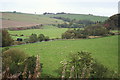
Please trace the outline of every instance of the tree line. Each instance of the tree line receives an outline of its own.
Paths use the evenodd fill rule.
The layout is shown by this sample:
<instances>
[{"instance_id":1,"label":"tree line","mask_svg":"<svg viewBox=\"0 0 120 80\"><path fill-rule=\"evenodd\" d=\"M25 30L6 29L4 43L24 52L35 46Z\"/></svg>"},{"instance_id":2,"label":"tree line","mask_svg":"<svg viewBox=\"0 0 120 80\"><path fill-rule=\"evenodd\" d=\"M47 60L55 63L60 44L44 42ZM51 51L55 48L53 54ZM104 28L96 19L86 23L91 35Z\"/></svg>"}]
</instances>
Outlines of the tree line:
<instances>
[{"instance_id":1,"label":"tree line","mask_svg":"<svg viewBox=\"0 0 120 80\"><path fill-rule=\"evenodd\" d=\"M66 32L62 34L62 39L71 39L84 38L88 38L90 36L104 36L111 35L109 31L109 29L108 31L105 27L94 25L95 26L90 26L83 29L76 29L70 30L70 29L66 31Z\"/></svg>"}]
</instances>

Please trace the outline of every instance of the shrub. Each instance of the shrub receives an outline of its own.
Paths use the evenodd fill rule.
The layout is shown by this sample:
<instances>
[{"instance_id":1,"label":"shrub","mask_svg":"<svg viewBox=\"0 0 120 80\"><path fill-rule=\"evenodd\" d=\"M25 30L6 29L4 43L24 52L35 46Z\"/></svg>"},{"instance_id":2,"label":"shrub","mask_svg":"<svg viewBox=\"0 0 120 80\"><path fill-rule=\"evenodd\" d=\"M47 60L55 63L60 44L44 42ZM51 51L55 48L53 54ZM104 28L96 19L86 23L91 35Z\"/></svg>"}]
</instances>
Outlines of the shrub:
<instances>
[{"instance_id":1,"label":"shrub","mask_svg":"<svg viewBox=\"0 0 120 80\"><path fill-rule=\"evenodd\" d=\"M2 47L10 46L13 42L13 40L10 36L10 35L7 30L2 30Z\"/></svg>"},{"instance_id":2,"label":"shrub","mask_svg":"<svg viewBox=\"0 0 120 80\"><path fill-rule=\"evenodd\" d=\"M45 40L45 36L43 34L39 34L38 39L40 42Z\"/></svg>"},{"instance_id":3,"label":"shrub","mask_svg":"<svg viewBox=\"0 0 120 80\"><path fill-rule=\"evenodd\" d=\"M49 41L49 37L47 35L45 38L45 41Z\"/></svg>"},{"instance_id":4,"label":"shrub","mask_svg":"<svg viewBox=\"0 0 120 80\"><path fill-rule=\"evenodd\" d=\"M32 34L29 38L29 42L34 43L32 42L37 42L38 41L37 36L36 34Z\"/></svg>"},{"instance_id":5,"label":"shrub","mask_svg":"<svg viewBox=\"0 0 120 80\"><path fill-rule=\"evenodd\" d=\"M34 68L36 67L36 57L34 56L30 56L32 57L28 57L25 61L25 65L27 65L27 72L28 74L30 70L31 74L35 73L34 72Z\"/></svg>"},{"instance_id":6,"label":"shrub","mask_svg":"<svg viewBox=\"0 0 120 80\"><path fill-rule=\"evenodd\" d=\"M20 36L24 36L22 33Z\"/></svg>"},{"instance_id":7,"label":"shrub","mask_svg":"<svg viewBox=\"0 0 120 80\"><path fill-rule=\"evenodd\" d=\"M105 27L99 26L90 26L86 28L85 28L83 32L83 34L91 36L104 36L108 34L109 32Z\"/></svg>"},{"instance_id":8,"label":"shrub","mask_svg":"<svg viewBox=\"0 0 120 80\"><path fill-rule=\"evenodd\" d=\"M63 63L63 68L61 66L60 70L62 68L62 71L57 70L59 71L58 72L62 73L60 72L65 73L61 75L65 77L63 78L117 78L117 76L112 76L114 75L118 75L116 72L116 74L112 71L111 71L103 65L99 63L92 58L91 53L85 52L79 52L76 54L72 54L70 55L70 59L67 61L61 61L62 65Z\"/></svg>"},{"instance_id":9,"label":"shrub","mask_svg":"<svg viewBox=\"0 0 120 80\"><path fill-rule=\"evenodd\" d=\"M27 56L24 52L18 49L11 48L13 49L9 49L3 52L2 56L3 60L3 66L2 64L3 68L3 72L6 68L7 67L11 68L10 69L10 73L13 73L11 74L16 73L20 71L21 71L21 67L23 66L22 62L23 64L24 60ZM23 70L23 69L22 68L22 70Z\"/></svg>"},{"instance_id":10,"label":"shrub","mask_svg":"<svg viewBox=\"0 0 120 80\"><path fill-rule=\"evenodd\" d=\"M81 33L84 31L77 29L79 30L73 29L75 30L69 30L62 34L62 39L70 39L83 38L87 38L88 36L84 34Z\"/></svg>"}]
</instances>

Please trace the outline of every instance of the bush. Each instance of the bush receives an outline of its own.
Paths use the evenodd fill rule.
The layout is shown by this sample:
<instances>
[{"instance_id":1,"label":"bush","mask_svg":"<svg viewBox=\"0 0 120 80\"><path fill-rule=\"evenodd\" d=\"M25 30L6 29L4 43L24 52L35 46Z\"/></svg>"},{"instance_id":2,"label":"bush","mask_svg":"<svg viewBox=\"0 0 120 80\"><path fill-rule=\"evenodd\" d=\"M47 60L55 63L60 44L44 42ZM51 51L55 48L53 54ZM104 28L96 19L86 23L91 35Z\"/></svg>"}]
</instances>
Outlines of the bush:
<instances>
[{"instance_id":1,"label":"bush","mask_svg":"<svg viewBox=\"0 0 120 80\"><path fill-rule=\"evenodd\" d=\"M20 36L24 36L22 33Z\"/></svg>"},{"instance_id":2,"label":"bush","mask_svg":"<svg viewBox=\"0 0 120 80\"><path fill-rule=\"evenodd\" d=\"M91 36L104 36L108 34L109 32L105 27L99 26L90 26L86 28L85 28L83 32L83 34Z\"/></svg>"},{"instance_id":3,"label":"bush","mask_svg":"<svg viewBox=\"0 0 120 80\"><path fill-rule=\"evenodd\" d=\"M49 41L49 37L47 35L45 38L45 41Z\"/></svg>"},{"instance_id":4,"label":"bush","mask_svg":"<svg viewBox=\"0 0 120 80\"><path fill-rule=\"evenodd\" d=\"M69 30L62 34L62 39L70 39L83 38L87 38L88 36L84 34L82 34L82 30L77 29L79 30L73 29L75 30Z\"/></svg>"},{"instance_id":5,"label":"bush","mask_svg":"<svg viewBox=\"0 0 120 80\"><path fill-rule=\"evenodd\" d=\"M22 64L27 56L24 52L18 49L11 48L13 49L9 49L3 52L2 56L3 60L3 66L2 64L3 68L3 72L6 68L7 67L11 68L10 69L10 73L14 74L20 71L21 71L21 67L24 65ZM22 70L23 72L23 69Z\"/></svg>"},{"instance_id":6,"label":"bush","mask_svg":"<svg viewBox=\"0 0 120 80\"><path fill-rule=\"evenodd\" d=\"M28 57L25 61L25 65L27 65L27 72L28 74L30 70L31 74L34 74L34 70L36 66L36 57L32 56L30 57Z\"/></svg>"},{"instance_id":7,"label":"bush","mask_svg":"<svg viewBox=\"0 0 120 80\"><path fill-rule=\"evenodd\" d=\"M118 73L116 73L112 71L111 71L103 65L99 63L92 58L91 53L85 52L79 52L76 54L72 54L70 55L70 59L67 61L61 61L61 62L63 65L63 67L59 68L63 71L57 70L59 73L65 73L60 76L65 76L65 78L117 78Z\"/></svg>"},{"instance_id":8,"label":"bush","mask_svg":"<svg viewBox=\"0 0 120 80\"><path fill-rule=\"evenodd\" d=\"M38 39L40 42L45 40L45 36L43 34L39 34Z\"/></svg>"},{"instance_id":9,"label":"bush","mask_svg":"<svg viewBox=\"0 0 120 80\"><path fill-rule=\"evenodd\" d=\"M4 47L12 45L13 41L13 40L10 36L10 35L7 30L2 30L2 47Z\"/></svg>"},{"instance_id":10,"label":"bush","mask_svg":"<svg viewBox=\"0 0 120 80\"><path fill-rule=\"evenodd\" d=\"M29 42L33 43L38 41L37 36L36 34L32 34L29 38Z\"/></svg>"}]
</instances>

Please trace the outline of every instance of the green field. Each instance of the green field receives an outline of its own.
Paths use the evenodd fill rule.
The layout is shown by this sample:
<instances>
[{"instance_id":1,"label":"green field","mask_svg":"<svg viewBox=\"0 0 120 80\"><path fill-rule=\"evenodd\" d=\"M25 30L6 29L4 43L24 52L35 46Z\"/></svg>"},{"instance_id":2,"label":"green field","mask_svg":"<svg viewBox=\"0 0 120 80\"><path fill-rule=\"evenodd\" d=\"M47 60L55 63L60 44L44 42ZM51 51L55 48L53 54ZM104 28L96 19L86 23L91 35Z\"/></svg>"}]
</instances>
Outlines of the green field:
<instances>
[{"instance_id":1,"label":"green field","mask_svg":"<svg viewBox=\"0 0 120 80\"><path fill-rule=\"evenodd\" d=\"M111 70L118 71L118 36L110 36L108 37L99 38L93 39L83 39L73 40L75 39L71 40L60 40L56 41L42 42L30 44L14 46L13 48L18 48L26 52L27 54L32 55L38 55L36 54L40 55L40 62L43 63L43 70L42 74L52 75L52 76L56 77L60 76L54 71L56 70L61 66L60 62L65 59L67 59L69 58L69 54L73 54L81 51L86 51L92 53L92 57L107 67Z\"/></svg>"},{"instance_id":2,"label":"green field","mask_svg":"<svg viewBox=\"0 0 120 80\"><path fill-rule=\"evenodd\" d=\"M24 38L28 38L32 33L34 33L38 35L40 34L44 34L45 36L49 36L49 38L61 38L61 34L68 30L68 28L59 28L51 26L44 26L44 28L42 29L31 29L27 30L13 31L9 31L10 34L15 34L13 35L17 34L19 36L12 36L13 39L15 39L19 37L20 39L20 37L24 39ZM19 35L23 34L25 36L22 37Z\"/></svg>"},{"instance_id":3,"label":"green field","mask_svg":"<svg viewBox=\"0 0 120 80\"><path fill-rule=\"evenodd\" d=\"M91 15L79 14L61 14L57 15L48 15L46 16L53 17L63 17L72 19L81 20L85 20L98 21L102 21L102 22L108 19L108 17L98 16Z\"/></svg>"}]
</instances>

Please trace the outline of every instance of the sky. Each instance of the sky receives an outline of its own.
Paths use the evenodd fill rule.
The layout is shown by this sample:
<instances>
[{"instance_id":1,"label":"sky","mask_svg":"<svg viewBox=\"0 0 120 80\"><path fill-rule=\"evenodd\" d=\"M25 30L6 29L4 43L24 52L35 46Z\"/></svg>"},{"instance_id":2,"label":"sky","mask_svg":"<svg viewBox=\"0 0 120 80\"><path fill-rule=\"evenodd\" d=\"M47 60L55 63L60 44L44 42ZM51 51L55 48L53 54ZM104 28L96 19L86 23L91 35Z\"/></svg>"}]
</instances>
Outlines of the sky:
<instances>
[{"instance_id":1,"label":"sky","mask_svg":"<svg viewBox=\"0 0 120 80\"><path fill-rule=\"evenodd\" d=\"M37 14L41 14L45 12L57 13L58 12L74 13L79 14L90 14L104 16L111 16L118 13L118 4L119 0L0 0L0 11L14 11L26 13L33 13L33 15L36 11Z\"/></svg>"}]
</instances>

